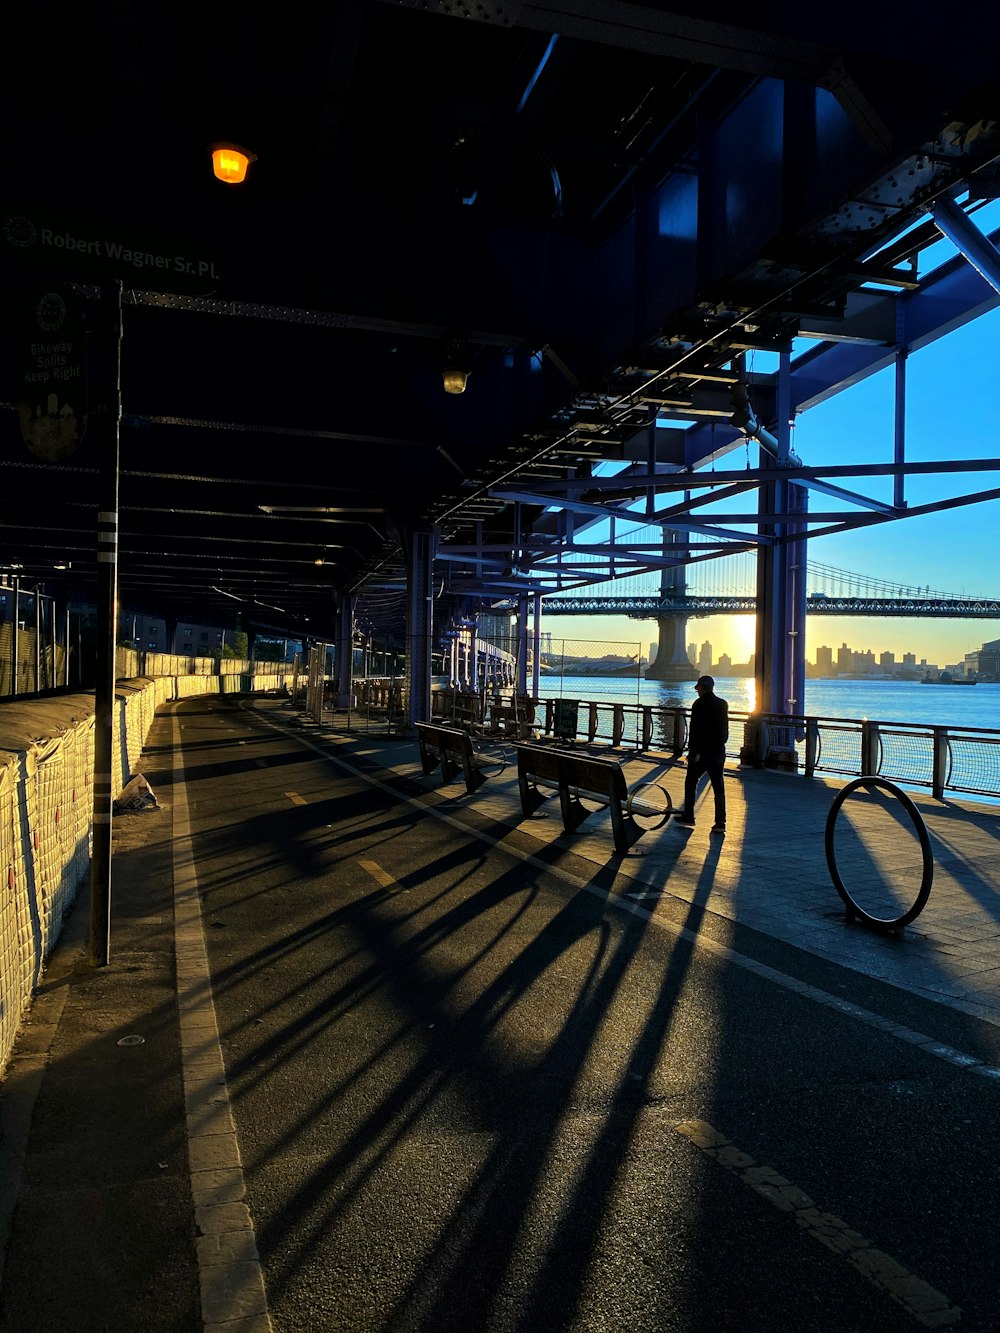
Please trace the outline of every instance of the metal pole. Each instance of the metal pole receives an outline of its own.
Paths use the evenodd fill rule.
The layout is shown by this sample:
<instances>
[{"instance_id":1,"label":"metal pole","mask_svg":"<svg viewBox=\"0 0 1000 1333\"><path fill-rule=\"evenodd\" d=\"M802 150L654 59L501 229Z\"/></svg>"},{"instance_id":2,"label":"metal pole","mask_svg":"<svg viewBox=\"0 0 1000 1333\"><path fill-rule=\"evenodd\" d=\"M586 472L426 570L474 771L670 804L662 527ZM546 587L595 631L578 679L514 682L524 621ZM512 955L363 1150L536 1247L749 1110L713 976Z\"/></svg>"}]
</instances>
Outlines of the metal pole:
<instances>
[{"instance_id":1,"label":"metal pole","mask_svg":"<svg viewBox=\"0 0 1000 1333\"><path fill-rule=\"evenodd\" d=\"M946 782L948 761L950 750L948 735L948 729L944 727L933 727L933 736L932 794L935 799L943 799Z\"/></svg>"},{"instance_id":2,"label":"metal pole","mask_svg":"<svg viewBox=\"0 0 1000 1333\"><path fill-rule=\"evenodd\" d=\"M97 526L97 630L95 707L93 836L89 954L92 965L103 966L109 962L111 894L113 725L114 721L119 462L121 403L122 282L116 281L103 287L101 305L102 381L97 414L102 423Z\"/></svg>"},{"instance_id":3,"label":"metal pole","mask_svg":"<svg viewBox=\"0 0 1000 1333\"><path fill-rule=\"evenodd\" d=\"M19 638L19 598L20 594L19 583L19 578L15 577L13 581L13 611L12 634L12 668L11 699L18 695L19 676L19 655L20 651Z\"/></svg>"},{"instance_id":4,"label":"metal pole","mask_svg":"<svg viewBox=\"0 0 1000 1333\"><path fill-rule=\"evenodd\" d=\"M64 686L68 690L70 686L70 644L71 624L70 609L68 604L65 611L64 634Z\"/></svg>"},{"instance_id":5,"label":"metal pole","mask_svg":"<svg viewBox=\"0 0 1000 1333\"><path fill-rule=\"evenodd\" d=\"M35 606L35 655L34 678L34 692L37 696L41 689L41 644L42 628L41 605L41 596L36 588L34 596Z\"/></svg>"}]
</instances>

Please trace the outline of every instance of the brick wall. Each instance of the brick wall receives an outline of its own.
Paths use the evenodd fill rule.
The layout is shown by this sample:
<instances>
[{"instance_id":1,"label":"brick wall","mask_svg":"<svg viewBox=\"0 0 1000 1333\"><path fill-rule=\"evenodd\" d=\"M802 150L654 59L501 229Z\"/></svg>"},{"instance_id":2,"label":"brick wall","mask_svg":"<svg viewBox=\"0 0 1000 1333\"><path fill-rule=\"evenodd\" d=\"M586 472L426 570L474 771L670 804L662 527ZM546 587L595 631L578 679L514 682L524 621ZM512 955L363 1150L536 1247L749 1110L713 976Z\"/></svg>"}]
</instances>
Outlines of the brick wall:
<instances>
[{"instance_id":1,"label":"brick wall","mask_svg":"<svg viewBox=\"0 0 1000 1333\"><path fill-rule=\"evenodd\" d=\"M42 700L11 701L0 708L0 1074L7 1065L16 1035L64 921L89 873L92 829L92 784L94 745L94 695L80 694ZM116 719L113 736L112 796L116 797L130 777L138 771L139 758L157 708L167 701L192 695L275 690L285 685L286 677L280 667L270 674L164 676L119 681L116 690Z\"/></svg>"}]
</instances>

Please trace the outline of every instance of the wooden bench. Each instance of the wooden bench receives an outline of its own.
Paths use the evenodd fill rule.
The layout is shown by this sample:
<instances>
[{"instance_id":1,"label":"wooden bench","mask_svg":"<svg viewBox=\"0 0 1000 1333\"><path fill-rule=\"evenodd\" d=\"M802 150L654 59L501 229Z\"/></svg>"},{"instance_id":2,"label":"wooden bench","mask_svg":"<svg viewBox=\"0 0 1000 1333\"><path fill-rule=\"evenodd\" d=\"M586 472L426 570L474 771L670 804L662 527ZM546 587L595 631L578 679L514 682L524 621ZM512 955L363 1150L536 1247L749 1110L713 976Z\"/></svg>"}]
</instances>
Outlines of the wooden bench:
<instances>
[{"instance_id":1,"label":"wooden bench","mask_svg":"<svg viewBox=\"0 0 1000 1333\"><path fill-rule=\"evenodd\" d=\"M651 827L659 827L666 821L671 809L669 793L657 784L641 783L629 793L622 767L617 761L568 751L554 747L519 744L516 748L518 761L518 784L522 810L526 817L535 812L547 797L538 788L539 781L558 789L564 830L572 833L593 812L582 803L580 792L609 808L615 849L622 855L646 830L637 823L635 816L658 819ZM664 799L664 808L650 807L644 798L635 799L641 788L656 784Z\"/></svg>"},{"instance_id":2,"label":"wooden bench","mask_svg":"<svg viewBox=\"0 0 1000 1333\"><path fill-rule=\"evenodd\" d=\"M483 698L475 693L448 690L436 690L432 695L432 721L443 726L475 728L482 726L483 716Z\"/></svg>"},{"instance_id":3,"label":"wooden bench","mask_svg":"<svg viewBox=\"0 0 1000 1333\"><path fill-rule=\"evenodd\" d=\"M437 723L417 722L416 726L422 770L425 775L430 773L440 764L443 782L452 782L459 770L463 775L467 791L471 794L479 788L490 774L490 770L501 772L506 765L506 757L500 746L487 746L473 740L469 733L456 727L447 727Z\"/></svg>"}]
</instances>

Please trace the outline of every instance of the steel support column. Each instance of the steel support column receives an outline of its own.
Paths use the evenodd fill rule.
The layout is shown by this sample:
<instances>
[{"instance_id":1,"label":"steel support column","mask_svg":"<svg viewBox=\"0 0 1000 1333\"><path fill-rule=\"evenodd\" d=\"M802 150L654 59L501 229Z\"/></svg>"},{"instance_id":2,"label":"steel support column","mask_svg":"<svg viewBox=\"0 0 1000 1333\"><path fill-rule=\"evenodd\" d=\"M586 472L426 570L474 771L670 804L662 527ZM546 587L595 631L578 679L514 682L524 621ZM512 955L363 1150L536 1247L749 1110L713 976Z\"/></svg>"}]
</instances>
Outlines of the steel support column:
<instances>
[{"instance_id":1,"label":"steel support column","mask_svg":"<svg viewBox=\"0 0 1000 1333\"><path fill-rule=\"evenodd\" d=\"M347 708L352 706L353 682L353 657L354 613L356 598L344 596L339 604L335 629L336 703L338 707Z\"/></svg>"},{"instance_id":2,"label":"steel support column","mask_svg":"<svg viewBox=\"0 0 1000 1333\"><path fill-rule=\"evenodd\" d=\"M412 731L417 721L427 721L431 715L431 660L433 615L432 570L437 534L427 530L410 533L408 552L406 651L407 693L405 715L407 729Z\"/></svg>"},{"instance_id":3,"label":"steel support column","mask_svg":"<svg viewBox=\"0 0 1000 1333\"><path fill-rule=\"evenodd\" d=\"M542 594L536 593L533 600L532 656L531 697L537 700L539 696L540 683L541 631Z\"/></svg>"},{"instance_id":4,"label":"steel support column","mask_svg":"<svg viewBox=\"0 0 1000 1333\"><path fill-rule=\"evenodd\" d=\"M780 539L800 534L805 524L794 515L805 514L808 501L806 489L783 478L779 463L761 452L760 467L774 471L776 477L759 489L760 512L783 515L779 521L760 523L760 533L778 538L776 543L761 544L758 554L757 594L758 608L755 673L757 710L771 713L800 714L804 711L806 583L807 542L801 541L784 542ZM780 457L790 457L790 355L782 352L778 378L778 437Z\"/></svg>"},{"instance_id":5,"label":"steel support column","mask_svg":"<svg viewBox=\"0 0 1000 1333\"><path fill-rule=\"evenodd\" d=\"M515 691L518 695L527 695L528 620L528 595L520 595L518 600Z\"/></svg>"}]
</instances>

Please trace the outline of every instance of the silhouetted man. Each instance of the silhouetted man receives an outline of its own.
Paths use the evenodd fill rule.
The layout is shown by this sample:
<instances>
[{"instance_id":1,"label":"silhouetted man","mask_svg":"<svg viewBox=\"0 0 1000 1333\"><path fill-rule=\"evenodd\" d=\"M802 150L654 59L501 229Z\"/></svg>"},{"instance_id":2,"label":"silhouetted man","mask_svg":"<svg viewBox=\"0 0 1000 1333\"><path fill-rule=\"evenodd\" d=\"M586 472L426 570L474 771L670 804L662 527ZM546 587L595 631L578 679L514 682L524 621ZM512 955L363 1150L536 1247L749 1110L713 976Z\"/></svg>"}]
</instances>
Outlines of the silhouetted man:
<instances>
[{"instance_id":1,"label":"silhouetted man","mask_svg":"<svg viewBox=\"0 0 1000 1333\"><path fill-rule=\"evenodd\" d=\"M714 693L714 678L705 674L697 680L695 687L698 697L691 709L688 748L688 763L685 781L683 810L675 817L678 824L694 826L694 807L697 785L703 774L707 774L713 789L715 805L715 820L711 832L724 833L726 825L726 806L723 775L726 747L729 733L728 718L728 704Z\"/></svg>"}]
</instances>

